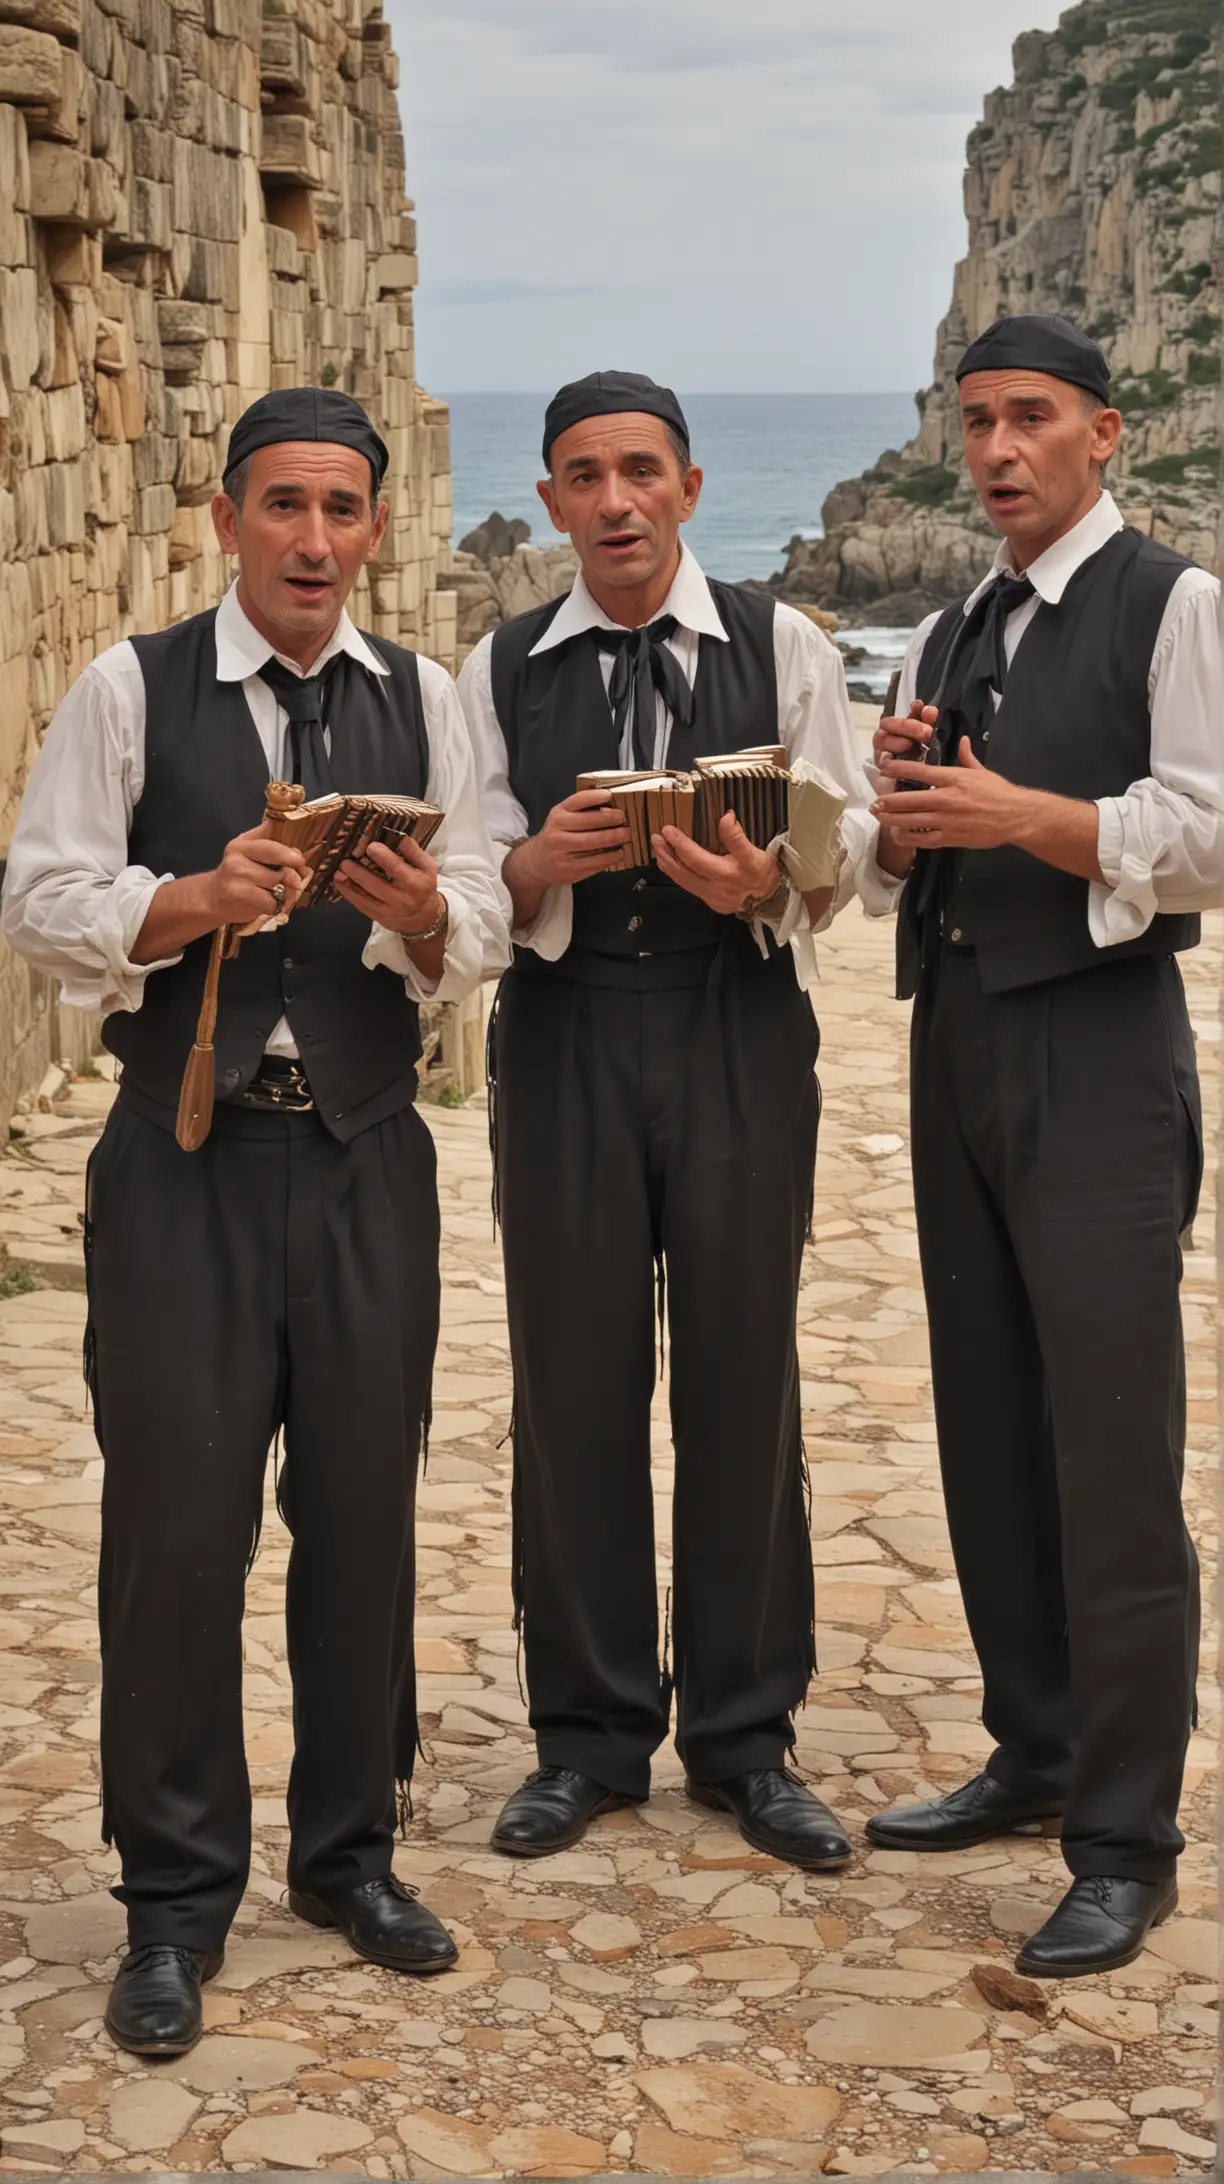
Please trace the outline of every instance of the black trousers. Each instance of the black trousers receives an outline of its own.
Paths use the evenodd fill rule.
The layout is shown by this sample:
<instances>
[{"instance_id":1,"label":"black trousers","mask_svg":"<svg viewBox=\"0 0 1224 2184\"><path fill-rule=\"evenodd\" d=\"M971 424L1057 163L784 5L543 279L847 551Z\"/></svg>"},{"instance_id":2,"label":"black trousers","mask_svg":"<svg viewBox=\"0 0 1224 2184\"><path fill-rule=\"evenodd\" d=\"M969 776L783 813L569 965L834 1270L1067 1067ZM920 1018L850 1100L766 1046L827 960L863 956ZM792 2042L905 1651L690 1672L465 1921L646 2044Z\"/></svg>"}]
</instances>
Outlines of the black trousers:
<instances>
[{"instance_id":1,"label":"black trousers","mask_svg":"<svg viewBox=\"0 0 1224 2184\"><path fill-rule=\"evenodd\" d=\"M305 1891L340 1891L390 1870L398 1784L410 1778L416 1742L413 1648L414 1492L438 1326L438 1217L433 1140L411 1107L340 1146L315 1118L219 1107L209 1141L194 1154L119 1099L91 1162L88 1182L92 1373L104 1473L99 1597L103 1661L101 1737L105 1824L119 1850L131 1941L220 1948L247 1881L251 1799L241 1729L244 1578L258 1533L269 1443L284 1428L281 1509L293 1537L287 1584L287 1641L293 1688L295 1754L289 1784L290 1884Z\"/></svg>"},{"instance_id":2,"label":"black trousers","mask_svg":"<svg viewBox=\"0 0 1224 2184\"><path fill-rule=\"evenodd\" d=\"M789 956L747 959L741 930L698 984L672 990L616 989L516 968L503 981L495 1038L498 1165L515 1389L515 1556L532 1724L542 1763L573 1767L615 1790L645 1796L652 1754L668 1733L672 1688L659 1667L649 1409L655 1380L655 1265L665 1269L675 1467L672 1635L680 1754L692 1774L708 1780L782 1763L814 1664L812 1570L805 1510L795 1326L799 1272L811 1201L819 1104L816 1025Z\"/></svg>"},{"instance_id":3,"label":"black trousers","mask_svg":"<svg viewBox=\"0 0 1224 2184\"><path fill-rule=\"evenodd\" d=\"M1179 1305L1180 1235L1193 1216L1201 1172L1201 1125L1193 1043L1176 960L1134 957L1021 991L984 995L973 954L949 949L918 994L912 1038L912 1146L918 1223L929 1320L940 1458L956 1566L985 1687L984 1724L999 1746L988 1766L1001 1781L1066 1794L1063 1848L1071 1872L1153 1880L1171 1872L1183 1843L1176 1817L1194 1702L1199 1623L1198 1566L1181 1511L1186 1386Z\"/></svg>"}]
</instances>

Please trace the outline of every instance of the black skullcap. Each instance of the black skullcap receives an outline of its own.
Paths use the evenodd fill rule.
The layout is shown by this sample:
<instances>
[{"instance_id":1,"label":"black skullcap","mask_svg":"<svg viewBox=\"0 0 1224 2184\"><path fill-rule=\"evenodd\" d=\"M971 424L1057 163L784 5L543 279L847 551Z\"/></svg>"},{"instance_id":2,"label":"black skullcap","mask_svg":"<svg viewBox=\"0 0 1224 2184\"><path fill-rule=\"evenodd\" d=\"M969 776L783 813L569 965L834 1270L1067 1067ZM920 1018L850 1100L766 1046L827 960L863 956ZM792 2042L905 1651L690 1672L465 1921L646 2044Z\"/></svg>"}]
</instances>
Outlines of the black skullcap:
<instances>
[{"instance_id":1,"label":"black skullcap","mask_svg":"<svg viewBox=\"0 0 1224 2184\"><path fill-rule=\"evenodd\" d=\"M273 391L253 402L239 418L230 435L222 481L239 465L262 447L291 442L332 442L364 454L370 465L375 493L380 487L389 462L388 449L361 405L349 394L331 388L301 387Z\"/></svg>"},{"instance_id":2,"label":"black skullcap","mask_svg":"<svg viewBox=\"0 0 1224 2184\"><path fill-rule=\"evenodd\" d=\"M627 413L642 413L661 418L689 447L690 435L682 409L674 392L637 373L599 371L561 388L547 407L544 430L543 458L547 467L553 442L570 427L591 417Z\"/></svg>"},{"instance_id":3,"label":"black skullcap","mask_svg":"<svg viewBox=\"0 0 1224 2184\"><path fill-rule=\"evenodd\" d=\"M972 373L996 370L1026 370L1048 375L1088 391L1108 405L1110 401L1110 371L1101 347L1065 318L1035 314L1001 317L971 344L955 370L958 384Z\"/></svg>"}]
</instances>

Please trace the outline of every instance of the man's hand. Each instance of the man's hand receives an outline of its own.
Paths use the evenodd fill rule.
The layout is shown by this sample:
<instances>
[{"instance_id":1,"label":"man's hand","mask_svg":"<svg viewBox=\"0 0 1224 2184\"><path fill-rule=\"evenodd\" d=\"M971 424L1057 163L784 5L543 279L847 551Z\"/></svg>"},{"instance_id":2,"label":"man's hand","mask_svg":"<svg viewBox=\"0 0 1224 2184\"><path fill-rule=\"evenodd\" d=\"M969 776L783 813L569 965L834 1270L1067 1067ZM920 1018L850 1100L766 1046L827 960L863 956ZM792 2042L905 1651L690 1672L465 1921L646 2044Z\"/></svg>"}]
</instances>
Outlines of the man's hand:
<instances>
[{"instance_id":1,"label":"man's hand","mask_svg":"<svg viewBox=\"0 0 1224 2184\"><path fill-rule=\"evenodd\" d=\"M764 901L776 893L783 879L776 858L750 843L734 813L724 813L719 830L725 853L715 855L699 847L692 839L671 826L652 838L657 863L664 874L720 914L733 915L750 900Z\"/></svg>"},{"instance_id":2,"label":"man's hand","mask_svg":"<svg viewBox=\"0 0 1224 2184\"><path fill-rule=\"evenodd\" d=\"M1095 803L1022 787L980 765L967 738L961 738L958 766L935 767L882 755L881 768L897 785L879 798L873 808L885 835L907 856L917 849L965 848L983 850L1012 844L1053 867L1097 884L1103 881L1098 855L1099 813Z\"/></svg>"},{"instance_id":3,"label":"man's hand","mask_svg":"<svg viewBox=\"0 0 1224 2184\"><path fill-rule=\"evenodd\" d=\"M271 838L267 821L228 842L220 865L210 876L209 900L213 926L245 923L260 917L272 917L291 910L309 875L301 852ZM284 888L283 897L274 892L278 884Z\"/></svg>"},{"instance_id":4,"label":"man's hand","mask_svg":"<svg viewBox=\"0 0 1224 2184\"><path fill-rule=\"evenodd\" d=\"M503 862L502 876L512 898L515 927L529 926L540 911L549 887L576 883L602 872L621 868L619 853L629 839L629 827L621 814L609 802L605 789L579 790L551 810L538 834L513 846Z\"/></svg>"},{"instance_id":5,"label":"man's hand","mask_svg":"<svg viewBox=\"0 0 1224 2184\"><path fill-rule=\"evenodd\" d=\"M177 954L191 942L223 925L242 926L258 919L272 919L292 909L310 874L300 851L271 839L267 821L229 841L217 869L165 883L157 889L131 952L132 962L147 965Z\"/></svg>"},{"instance_id":6,"label":"man's hand","mask_svg":"<svg viewBox=\"0 0 1224 2184\"><path fill-rule=\"evenodd\" d=\"M597 788L579 791L552 809L539 833L519 846L514 853L519 872L528 886L545 889L553 885L575 883L600 872L619 868L619 852L629 840L629 828L622 814L609 803L606 791Z\"/></svg>"},{"instance_id":7,"label":"man's hand","mask_svg":"<svg viewBox=\"0 0 1224 2184\"><path fill-rule=\"evenodd\" d=\"M882 718L873 736L873 757L876 768L884 772L883 761L888 758L918 758L913 749L914 744L929 746L939 716L937 708L915 701L911 706L908 718L896 716ZM889 793L885 787L880 793Z\"/></svg>"},{"instance_id":8,"label":"man's hand","mask_svg":"<svg viewBox=\"0 0 1224 2184\"><path fill-rule=\"evenodd\" d=\"M1019 787L979 763L967 737L961 739L958 766L935 766L882 753L878 763L891 784L874 806L875 813L894 841L907 850L958 847L986 849L1017 841L1031 820L1033 792Z\"/></svg>"},{"instance_id":9,"label":"man's hand","mask_svg":"<svg viewBox=\"0 0 1224 2184\"><path fill-rule=\"evenodd\" d=\"M377 870L371 870L349 858L337 868L335 885L342 899L374 922L409 939L414 932L425 932L442 917L446 902L437 889L437 862L411 838L403 838L393 850L384 843L373 842L367 853Z\"/></svg>"}]
</instances>

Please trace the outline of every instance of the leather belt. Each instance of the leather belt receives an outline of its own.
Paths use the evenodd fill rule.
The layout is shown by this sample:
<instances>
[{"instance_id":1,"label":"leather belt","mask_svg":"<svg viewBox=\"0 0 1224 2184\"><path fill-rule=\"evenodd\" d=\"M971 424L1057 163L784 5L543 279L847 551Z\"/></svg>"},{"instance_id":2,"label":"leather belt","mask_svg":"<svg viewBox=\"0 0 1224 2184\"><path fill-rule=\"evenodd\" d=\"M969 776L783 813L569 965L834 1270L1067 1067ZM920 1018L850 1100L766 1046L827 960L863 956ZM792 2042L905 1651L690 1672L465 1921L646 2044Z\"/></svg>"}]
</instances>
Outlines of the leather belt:
<instances>
[{"instance_id":1,"label":"leather belt","mask_svg":"<svg viewBox=\"0 0 1224 2184\"><path fill-rule=\"evenodd\" d=\"M258 1108L297 1112L311 1111L314 1104L307 1078L299 1060L265 1054L254 1076L241 1095L241 1104Z\"/></svg>"}]
</instances>

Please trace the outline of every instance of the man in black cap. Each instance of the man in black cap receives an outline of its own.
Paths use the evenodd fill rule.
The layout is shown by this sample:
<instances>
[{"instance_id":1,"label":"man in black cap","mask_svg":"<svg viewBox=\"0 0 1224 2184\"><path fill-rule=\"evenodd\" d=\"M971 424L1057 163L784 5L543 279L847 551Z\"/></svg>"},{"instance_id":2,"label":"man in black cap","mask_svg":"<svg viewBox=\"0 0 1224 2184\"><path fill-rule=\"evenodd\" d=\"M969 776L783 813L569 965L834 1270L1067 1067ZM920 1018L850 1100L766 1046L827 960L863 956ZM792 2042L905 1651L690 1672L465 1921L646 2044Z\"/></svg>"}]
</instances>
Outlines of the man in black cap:
<instances>
[{"instance_id":1,"label":"man in black cap","mask_svg":"<svg viewBox=\"0 0 1224 2184\"><path fill-rule=\"evenodd\" d=\"M1178 1801L1194 1706L1199 1614L1197 1564L1180 1505L1186 1415L1178 1243L1193 1218L1202 1165L1199 1086L1177 954L1199 941L1199 910L1224 884L1224 675L1215 580L1124 523L1101 478L1122 432L1102 351L1065 320L1003 319L968 350L958 369L967 465L1002 543L991 575L965 600L923 624L909 650L897 711L876 733L885 867L909 875L901 907L899 993L913 995L912 1152L941 1464L955 1560L985 1687L983 1722L998 1744L981 1776L946 1798L869 1820L871 1840L888 1848L946 1850L1059 1823L1073 1887L1016 1961L1036 1976L1087 1974L1127 1963L1177 1903Z\"/></svg>"},{"instance_id":2,"label":"man in black cap","mask_svg":"<svg viewBox=\"0 0 1224 2184\"><path fill-rule=\"evenodd\" d=\"M498 1172L515 1385L514 1582L540 1767L505 1806L492 1840L505 1853L536 1856L576 1842L595 1813L647 1797L652 1755L667 1734L672 1695L666 1638L660 1671L650 1463L655 1269L666 1292L675 1455L673 1641L679 1749L696 1801L732 1813L753 1845L812 1870L841 1865L851 1852L840 1824L784 1765L814 1664L812 1567L805 1511L795 1327L799 1269L811 1205L818 1111L817 1029L805 988L814 973L813 930L834 908L833 892L793 893L774 858L724 820L724 855L711 855L670 829L656 842L657 869L613 870L625 833L597 791L575 791L579 772L621 765L688 767L696 757L778 742L835 778L848 799L838 903L860 874L883 912L896 889L881 873L838 651L809 619L759 593L707 580L679 538L702 484L676 395L637 374L601 373L561 390L546 414L542 499L582 562L572 593L503 627L476 649L460 677L489 819L514 907L515 964L503 984L493 1043Z\"/></svg>"},{"instance_id":3,"label":"man in black cap","mask_svg":"<svg viewBox=\"0 0 1224 2184\"><path fill-rule=\"evenodd\" d=\"M391 1874L397 1799L405 1806L416 1742L412 1631L414 1479L428 1414L438 1309L438 1213L432 1138L414 1108L420 999L459 996L506 962L506 926L458 698L441 667L353 627L344 602L384 534L386 448L358 403L337 392L302 387L260 400L236 424L213 522L239 573L217 610L105 652L69 691L49 728L15 833L5 896L5 933L80 1006L104 1012L103 1040L124 1066L117 1100L90 1166L87 1189L88 1365L104 1467L100 1585L103 1832L119 1849L130 1944L106 2012L113 2037L136 2054L182 2053L200 2035L200 1983L215 1973L248 1875L251 1813L242 1731L242 1590L258 1537L268 1445L283 1430L286 1460L277 1498L293 1536L286 1609L296 1745L288 1792L290 1907L306 1920L339 1928L365 1958L401 1971L436 1972L456 1959L452 1937ZM339 903L284 920L304 879L301 855L268 840L261 820L269 775L300 780L310 793L388 791L429 798L447 814L432 847L372 850L379 871L342 865ZM214 928L269 918L221 975L213 1130L199 1151L181 1151L174 1134L179 1082L191 1048Z\"/></svg>"}]
</instances>

